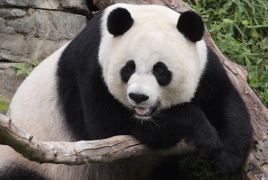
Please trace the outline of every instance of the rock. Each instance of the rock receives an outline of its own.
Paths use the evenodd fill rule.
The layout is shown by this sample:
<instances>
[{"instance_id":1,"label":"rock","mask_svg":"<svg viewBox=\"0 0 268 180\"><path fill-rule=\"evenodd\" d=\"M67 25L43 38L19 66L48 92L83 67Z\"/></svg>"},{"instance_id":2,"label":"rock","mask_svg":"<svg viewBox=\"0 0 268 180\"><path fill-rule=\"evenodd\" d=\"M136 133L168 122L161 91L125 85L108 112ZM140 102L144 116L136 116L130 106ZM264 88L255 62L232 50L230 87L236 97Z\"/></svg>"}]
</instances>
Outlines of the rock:
<instances>
[{"instance_id":1,"label":"rock","mask_svg":"<svg viewBox=\"0 0 268 180\"><path fill-rule=\"evenodd\" d=\"M87 10L88 12L87 4L86 6L86 1L80 0L74 0L76 1L72 0L61 0L61 4L62 8L75 8L83 10Z\"/></svg>"},{"instance_id":2,"label":"rock","mask_svg":"<svg viewBox=\"0 0 268 180\"><path fill-rule=\"evenodd\" d=\"M0 0L0 5L5 6L9 6L27 7L39 8L50 9L58 9L60 6L60 2L57 0Z\"/></svg>"},{"instance_id":3,"label":"rock","mask_svg":"<svg viewBox=\"0 0 268 180\"><path fill-rule=\"evenodd\" d=\"M14 9L6 8L6 9L4 8L2 9L0 9L0 17L3 18L7 19L11 18L15 18L22 17L26 15L26 11L19 9Z\"/></svg>"},{"instance_id":4,"label":"rock","mask_svg":"<svg viewBox=\"0 0 268 180\"><path fill-rule=\"evenodd\" d=\"M31 9L27 11L27 15L20 18L10 19L6 19L0 18L0 41L1 39L0 48L0 59L4 59L13 62L25 62L25 58L35 59L42 60L61 46L67 42L72 39L84 28L86 24L86 17L81 15L73 14L64 12L43 10L37 9L38 10Z\"/></svg>"},{"instance_id":5,"label":"rock","mask_svg":"<svg viewBox=\"0 0 268 180\"><path fill-rule=\"evenodd\" d=\"M65 8L69 8L83 10L88 11L85 0L0 0L0 4L1 6L10 7L31 7L36 9L40 8L42 9L46 9L61 10Z\"/></svg>"},{"instance_id":6,"label":"rock","mask_svg":"<svg viewBox=\"0 0 268 180\"><path fill-rule=\"evenodd\" d=\"M77 0L75 1L69 0L0 0L0 6L3 6L0 10L0 85L0 96L4 96L11 99L15 91L27 75L16 76L16 69L11 65L14 63L29 63L30 59L41 61L50 55L60 47L74 38L87 24L87 19L84 14L88 11L84 0Z\"/></svg>"}]
</instances>

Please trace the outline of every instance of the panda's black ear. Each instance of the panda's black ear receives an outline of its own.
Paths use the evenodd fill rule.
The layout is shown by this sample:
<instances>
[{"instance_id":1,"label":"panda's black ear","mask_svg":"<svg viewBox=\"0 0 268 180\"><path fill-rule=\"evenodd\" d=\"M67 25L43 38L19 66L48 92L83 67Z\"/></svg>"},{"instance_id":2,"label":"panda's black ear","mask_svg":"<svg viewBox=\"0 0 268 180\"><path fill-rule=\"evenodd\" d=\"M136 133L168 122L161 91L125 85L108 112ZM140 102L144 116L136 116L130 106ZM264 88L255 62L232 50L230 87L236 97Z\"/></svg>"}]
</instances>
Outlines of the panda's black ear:
<instances>
[{"instance_id":1,"label":"panda's black ear","mask_svg":"<svg viewBox=\"0 0 268 180\"><path fill-rule=\"evenodd\" d=\"M204 24L201 17L199 15L192 11L186 11L181 14L178 20L177 27L180 32L187 38L191 41L194 42L196 42L202 39L204 31Z\"/></svg>"},{"instance_id":2,"label":"panda's black ear","mask_svg":"<svg viewBox=\"0 0 268 180\"><path fill-rule=\"evenodd\" d=\"M117 36L122 35L127 31L130 29L134 22L133 17L132 19L131 15L127 9L119 7L119 8L114 9L108 16L107 22L107 26L108 30L112 35Z\"/></svg>"}]
</instances>

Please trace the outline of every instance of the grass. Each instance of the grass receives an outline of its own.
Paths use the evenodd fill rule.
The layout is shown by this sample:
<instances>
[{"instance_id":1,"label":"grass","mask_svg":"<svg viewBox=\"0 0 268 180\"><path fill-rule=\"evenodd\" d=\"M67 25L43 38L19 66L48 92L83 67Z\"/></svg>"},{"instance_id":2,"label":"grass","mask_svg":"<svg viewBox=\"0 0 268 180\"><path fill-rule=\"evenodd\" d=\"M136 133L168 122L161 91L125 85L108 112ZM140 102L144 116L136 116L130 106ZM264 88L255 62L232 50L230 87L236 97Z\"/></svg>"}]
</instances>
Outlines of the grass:
<instances>
[{"instance_id":1,"label":"grass","mask_svg":"<svg viewBox=\"0 0 268 180\"><path fill-rule=\"evenodd\" d=\"M224 177L219 177L215 176L215 174L210 165L206 159L206 158L202 156L198 153L196 152L192 152L194 153L189 153L181 155L180 158L179 163L181 173L182 172L184 180L235 180L235 178L234 176Z\"/></svg>"}]
</instances>

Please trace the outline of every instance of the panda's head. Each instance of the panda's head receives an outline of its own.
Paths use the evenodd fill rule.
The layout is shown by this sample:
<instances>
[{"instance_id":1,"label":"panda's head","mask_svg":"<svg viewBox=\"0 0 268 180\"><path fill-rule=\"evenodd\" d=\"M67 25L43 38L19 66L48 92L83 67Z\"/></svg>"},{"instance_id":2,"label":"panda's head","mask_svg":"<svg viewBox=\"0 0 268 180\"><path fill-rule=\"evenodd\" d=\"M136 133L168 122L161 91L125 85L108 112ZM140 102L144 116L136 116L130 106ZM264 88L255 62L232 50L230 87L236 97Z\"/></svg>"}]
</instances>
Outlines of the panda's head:
<instances>
[{"instance_id":1,"label":"panda's head","mask_svg":"<svg viewBox=\"0 0 268 180\"><path fill-rule=\"evenodd\" d=\"M102 68L104 80L111 94L124 105L132 111L136 118L141 119L150 119L163 109L166 109L174 105L190 101L193 98L207 60L207 48L202 38L203 37L204 25L201 18L194 12L187 12L179 14L165 7L150 5L133 5L117 4L106 9L104 13L101 26L102 30L102 34L101 43L99 51L99 62Z\"/></svg>"}]
</instances>

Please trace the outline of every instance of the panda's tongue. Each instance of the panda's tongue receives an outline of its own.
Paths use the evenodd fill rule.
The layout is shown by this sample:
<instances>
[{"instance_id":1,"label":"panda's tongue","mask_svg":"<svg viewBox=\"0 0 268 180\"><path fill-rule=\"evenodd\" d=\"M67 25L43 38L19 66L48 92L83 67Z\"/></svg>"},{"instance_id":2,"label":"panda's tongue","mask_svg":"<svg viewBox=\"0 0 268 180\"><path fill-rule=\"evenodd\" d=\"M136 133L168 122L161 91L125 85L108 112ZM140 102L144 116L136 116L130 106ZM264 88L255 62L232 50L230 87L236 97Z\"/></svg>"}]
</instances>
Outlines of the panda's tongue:
<instances>
[{"instance_id":1,"label":"panda's tongue","mask_svg":"<svg viewBox=\"0 0 268 180\"><path fill-rule=\"evenodd\" d=\"M143 116L147 114L150 110L149 108L140 107L136 107L135 110L138 115Z\"/></svg>"}]
</instances>

